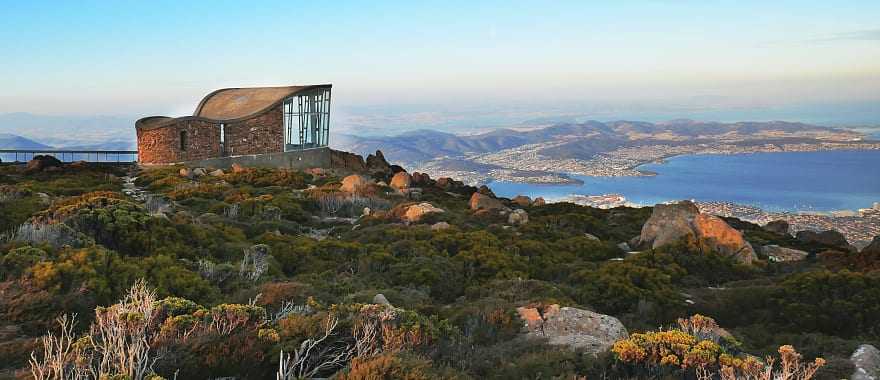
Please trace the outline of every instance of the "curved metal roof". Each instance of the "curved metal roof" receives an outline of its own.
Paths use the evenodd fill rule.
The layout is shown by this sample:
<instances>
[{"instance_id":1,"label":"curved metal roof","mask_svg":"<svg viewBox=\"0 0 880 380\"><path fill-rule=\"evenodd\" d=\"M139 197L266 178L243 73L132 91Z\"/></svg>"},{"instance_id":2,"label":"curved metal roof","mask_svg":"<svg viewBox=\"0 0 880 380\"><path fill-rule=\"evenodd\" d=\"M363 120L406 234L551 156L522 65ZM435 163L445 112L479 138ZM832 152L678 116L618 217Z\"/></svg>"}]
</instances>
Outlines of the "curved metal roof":
<instances>
[{"instance_id":1,"label":"curved metal roof","mask_svg":"<svg viewBox=\"0 0 880 380\"><path fill-rule=\"evenodd\" d=\"M161 127L176 121L191 118L200 119L218 123L231 122L257 116L281 104L284 99L295 94L318 88L332 88L330 84L316 85L273 87L234 88L221 89L210 93L202 99L192 116L177 118L172 118L161 116L152 116L140 119L136 123L136 129L152 129Z\"/></svg>"},{"instance_id":2,"label":"curved metal roof","mask_svg":"<svg viewBox=\"0 0 880 380\"><path fill-rule=\"evenodd\" d=\"M193 116L202 117L218 120L233 120L255 115L280 103L283 99L300 92L316 88L328 88L332 85L295 86L275 87L235 88L220 89L209 94L200 102Z\"/></svg>"}]
</instances>

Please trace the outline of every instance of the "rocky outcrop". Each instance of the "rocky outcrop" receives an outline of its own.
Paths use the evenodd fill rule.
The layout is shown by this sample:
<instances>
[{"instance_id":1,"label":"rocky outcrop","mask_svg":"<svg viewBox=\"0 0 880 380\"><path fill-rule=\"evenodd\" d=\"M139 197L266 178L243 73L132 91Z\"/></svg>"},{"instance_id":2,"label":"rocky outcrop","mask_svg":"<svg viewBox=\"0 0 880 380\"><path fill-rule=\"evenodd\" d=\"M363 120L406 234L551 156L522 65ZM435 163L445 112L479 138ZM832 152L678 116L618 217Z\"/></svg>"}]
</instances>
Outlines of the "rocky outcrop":
<instances>
[{"instance_id":1,"label":"rocky outcrop","mask_svg":"<svg viewBox=\"0 0 880 380\"><path fill-rule=\"evenodd\" d=\"M851 362L855 368L853 373L850 378L852 380L875 380L880 379L880 350L873 346L868 344L862 344L854 351L850 358Z\"/></svg>"},{"instance_id":2,"label":"rocky outcrop","mask_svg":"<svg viewBox=\"0 0 880 380\"><path fill-rule=\"evenodd\" d=\"M782 235L788 235L790 230L790 226L788 222L784 220L775 220L767 223L763 228L767 231Z\"/></svg>"},{"instance_id":3,"label":"rocky outcrop","mask_svg":"<svg viewBox=\"0 0 880 380\"><path fill-rule=\"evenodd\" d=\"M53 156L49 155L37 155L27 162L25 169L25 173L33 173L61 169L63 163L59 160Z\"/></svg>"},{"instance_id":4,"label":"rocky outcrop","mask_svg":"<svg viewBox=\"0 0 880 380\"><path fill-rule=\"evenodd\" d=\"M413 222L413 223L421 221L425 215L436 213L443 213L444 210L436 207L429 203L424 202L422 203L414 204L406 206L401 217L402 220L408 222Z\"/></svg>"},{"instance_id":5,"label":"rocky outcrop","mask_svg":"<svg viewBox=\"0 0 880 380\"><path fill-rule=\"evenodd\" d=\"M800 231L796 234L796 238L801 241L810 244L819 244L830 247L838 248L850 251L856 250L850 245L843 234L834 230L830 230L818 232L817 231L803 230L805 231Z\"/></svg>"},{"instance_id":6,"label":"rocky outcrop","mask_svg":"<svg viewBox=\"0 0 880 380\"><path fill-rule=\"evenodd\" d=\"M515 225L523 225L529 222L529 218L528 213L524 210L520 209L516 209L509 214L508 219L508 224Z\"/></svg>"},{"instance_id":7,"label":"rocky outcrop","mask_svg":"<svg viewBox=\"0 0 880 380\"><path fill-rule=\"evenodd\" d=\"M367 171L363 158L359 155L352 153L330 149L330 168L337 169L347 172L363 173Z\"/></svg>"},{"instance_id":8,"label":"rocky outcrop","mask_svg":"<svg viewBox=\"0 0 880 380\"><path fill-rule=\"evenodd\" d=\"M532 203L533 206L542 206L546 204L546 202L543 197L536 197Z\"/></svg>"},{"instance_id":9,"label":"rocky outcrop","mask_svg":"<svg viewBox=\"0 0 880 380\"><path fill-rule=\"evenodd\" d=\"M481 194L486 195L493 198L497 198L493 191L487 186L485 185L481 185L478 189L477 191Z\"/></svg>"},{"instance_id":10,"label":"rocky outcrop","mask_svg":"<svg viewBox=\"0 0 880 380\"><path fill-rule=\"evenodd\" d=\"M471 197L469 201L469 206L471 210L503 210L507 208L498 200L492 197L483 194L479 192L474 192Z\"/></svg>"},{"instance_id":11,"label":"rocky outcrop","mask_svg":"<svg viewBox=\"0 0 880 380\"><path fill-rule=\"evenodd\" d=\"M517 205L523 207L528 207L532 205L532 200L527 196L519 195L511 199L512 202Z\"/></svg>"},{"instance_id":12,"label":"rocky outcrop","mask_svg":"<svg viewBox=\"0 0 880 380\"><path fill-rule=\"evenodd\" d=\"M372 185L371 181L360 175L354 174L348 176L343 179L340 189L342 191L354 194L357 193L362 193L366 191Z\"/></svg>"},{"instance_id":13,"label":"rocky outcrop","mask_svg":"<svg viewBox=\"0 0 880 380\"><path fill-rule=\"evenodd\" d=\"M399 190L407 189L411 187L412 183L412 179L411 175L406 172L397 172L392 178L389 184L392 188Z\"/></svg>"},{"instance_id":14,"label":"rocky outcrop","mask_svg":"<svg viewBox=\"0 0 880 380\"><path fill-rule=\"evenodd\" d=\"M441 177L434 181L434 186L447 192L463 194L469 195L471 193L466 189L470 188L462 182L446 177Z\"/></svg>"},{"instance_id":15,"label":"rocky outcrop","mask_svg":"<svg viewBox=\"0 0 880 380\"><path fill-rule=\"evenodd\" d=\"M743 237L741 232L731 227L720 218L707 214L702 214L694 203L689 201L683 201L678 203L668 204L658 204L654 208L651 216L643 226L637 245L640 249L657 248L684 239L692 239L701 245L722 255L732 257L741 263L750 264L756 257L754 249Z\"/></svg>"},{"instance_id":16,"label":"rocky outcrop","mask_svg":"<svg viewBox=\"0 0 880 380\"><path fill-rule=\"evenodd\" d=\"M540 308L521 307L516 309L523 321L529 337L547 338L550 344L584 349L587 353L596 354L608 351L617 340L628 338L628 333L625 327L618 319L614 317L576 308L564 307L555 304Z\"/></svg>"},{"instance_id":17,"label":"rocky outcrop","mask_svg":"<svg viewBox=\"0 0 880 380\"><path fill-rule=\"evenodd\" d=\"M420 187L426 187L433 186L435 182L430 177L427 173L414 172L412 175L412 182L413 186Z\"/></svg>"},{"instance_id":18,"label":"rocky outcrop","mask_svg":"<svg viewBox=\"0 0 880 380\"><path fill-rule=\"evenodd\" d=\"M880 236L875 236L871 242L860 251L860 253L867 254L872 254L880 256Z\"/></svg>"},{"instance_id":19,"label":"rocky outcrop","mask_svg":"<svg viewBox=\"0 0 880 380\"><path fill-rule=\"evenodd\" d=\"M378 149L375 154L371 154L367 156L365 163L365 167L367 171L371 174L380 174L385 176L389 176L393 174L391 166L385 158L383 153Z\"/></svg>"},{"instance_id":20,"label":"rocky outcrop","mask_svg":"<svg viewBox=\"0 0 880 380\"><path fill-rule=\"evenodd\" d=\"M779 246L777 245L768 245L761 248L761 253L767 256L770 261L779 262L799 261L804 259L808 256L808 252Z\"/></svg>"}]
</instances>

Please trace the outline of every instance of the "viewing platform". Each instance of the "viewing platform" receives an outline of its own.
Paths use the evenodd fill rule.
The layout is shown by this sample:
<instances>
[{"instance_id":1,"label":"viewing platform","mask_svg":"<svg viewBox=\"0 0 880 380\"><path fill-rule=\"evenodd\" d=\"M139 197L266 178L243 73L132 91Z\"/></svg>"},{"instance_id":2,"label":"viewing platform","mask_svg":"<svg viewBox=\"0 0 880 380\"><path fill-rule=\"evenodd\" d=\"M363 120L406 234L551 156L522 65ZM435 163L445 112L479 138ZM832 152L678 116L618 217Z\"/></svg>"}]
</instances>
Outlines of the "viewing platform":
<instances>
[{"instance_id":1,"label":"viewing platform","mask_svg":"<svg viewBox=\"0 0 880 380\"><path fill-rule=\"evenodd\" d=\"M100 163L124 165L137 164L138 152L129 150L70 150L48 149L0 149L0 159L4 164L17 162L22 163L26 162L39 155L47 155L52 156L63 162L68 162L83 161L95 163Z\"/></svg>"}]
</instances>

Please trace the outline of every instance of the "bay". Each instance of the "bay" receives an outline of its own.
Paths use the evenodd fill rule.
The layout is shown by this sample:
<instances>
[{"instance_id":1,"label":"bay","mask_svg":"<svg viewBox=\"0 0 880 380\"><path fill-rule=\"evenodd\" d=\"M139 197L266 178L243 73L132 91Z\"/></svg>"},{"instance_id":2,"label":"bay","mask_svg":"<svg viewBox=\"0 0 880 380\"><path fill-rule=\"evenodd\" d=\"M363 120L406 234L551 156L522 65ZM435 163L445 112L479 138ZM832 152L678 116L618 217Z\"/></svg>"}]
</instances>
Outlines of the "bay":
<instances>
[{"instance_id":1,"label":"bay","mask_svg":"<svg viewBox=\"0 0 880 380\"><path fill-rule=\"evenodd\" d=\"M602 177L572 176L583 181L583 185L558 185L493 182L488 184L498 196L511 197L522 194L534 197L541 196L549 200L560 199L573 194L583 195L622 194L631 204L650 205L663 202L686 199L701 201L722 201L759 207L767 211L792 212L851 210L871 207L874 202L880 202L880 150L855 151L783 152L728 155L687 155L670 158L663 163L653 163L640 166L640 170L657 173L657 176L629 177Z\"/></svg>"}]
</instances>

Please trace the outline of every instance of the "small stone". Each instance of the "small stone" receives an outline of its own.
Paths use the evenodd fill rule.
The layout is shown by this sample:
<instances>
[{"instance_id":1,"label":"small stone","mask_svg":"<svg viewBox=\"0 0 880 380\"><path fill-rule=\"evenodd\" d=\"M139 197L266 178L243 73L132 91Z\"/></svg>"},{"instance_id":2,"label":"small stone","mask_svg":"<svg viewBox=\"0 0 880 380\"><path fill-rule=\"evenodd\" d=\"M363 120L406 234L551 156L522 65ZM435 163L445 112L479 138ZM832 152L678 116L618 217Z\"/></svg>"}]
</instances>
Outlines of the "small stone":
<instances>
[{"instance_id":1,"label":"small stone","mask_svg":"<svg viewBox=\"0 0 880 380\"><path fill-rule=\"evenodd\" d=\"M432 231L441 231L450 228L450 225L446 222L438 222L430 226Z\"/></svg>"},{"instance_id":2,"label":"small stone","mask_svg":"<svg viewBox=\"0 0 880 380\"><path fill-rule=\"evenodd\" d=\"M524 210L520 209L516 209L511 212L508 217L508 224L515 225L522 225L527 224L529 220L528 213Z\"/></svg>"}]
</instances>

